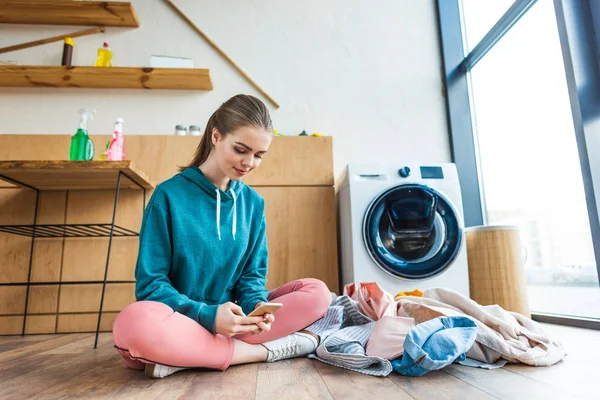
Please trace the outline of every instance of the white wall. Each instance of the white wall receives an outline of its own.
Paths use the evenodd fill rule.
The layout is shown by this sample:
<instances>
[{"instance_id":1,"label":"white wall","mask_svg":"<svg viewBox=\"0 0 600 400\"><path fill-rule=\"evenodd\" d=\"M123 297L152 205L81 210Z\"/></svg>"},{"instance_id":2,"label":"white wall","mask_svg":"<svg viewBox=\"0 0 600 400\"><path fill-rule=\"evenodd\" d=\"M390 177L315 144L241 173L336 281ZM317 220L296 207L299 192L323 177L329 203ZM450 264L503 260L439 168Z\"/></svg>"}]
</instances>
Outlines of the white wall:
<instances>
[{"instance_id":1,"label":"white wall","mask_svg":"<svg viewBox=\"0 0 600 400\"><path fill-rule=\"evenodd\" d=\"M334 136L336 177L348 162L402 162L407 159L428 162L449 161L450 153L441 80L441 65L434 0L327 0L284 1L280 0L176 0L176 4L215 42L282 106L277 111L264 99L271 110L275 128L286 134L315 131ZM73 133L77 127L79 107L97 108L96 120L90 123L90 134L109 134L115 117L124 117L126 134L171 134L176 124L204 124L219 104L236 93L260 94L251 86L161 0L132 0L141 24L141 28L106 28L108 33L76 38L73 65L94 65L97 48L106 40L114 52L113 66L149 66L151 54L194 58L195 67L210 68L215 89L209 92L32 88L0 88L0 133ZM85 27L0 25L0 47L79 30ZM63 43L57 43L0 55L0 60L32 65L60 65Z\"/></svg>"}]
</instances>

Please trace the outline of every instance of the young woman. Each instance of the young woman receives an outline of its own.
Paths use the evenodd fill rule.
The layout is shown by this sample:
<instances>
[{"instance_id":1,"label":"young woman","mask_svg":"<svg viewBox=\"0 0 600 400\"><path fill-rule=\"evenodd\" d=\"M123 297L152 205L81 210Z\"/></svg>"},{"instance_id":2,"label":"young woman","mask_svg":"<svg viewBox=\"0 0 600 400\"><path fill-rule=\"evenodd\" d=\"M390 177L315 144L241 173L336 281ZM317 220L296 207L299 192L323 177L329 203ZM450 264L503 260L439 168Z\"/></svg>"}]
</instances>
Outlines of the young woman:
<instances>
[{"instance_id":1,"label":"young woman","mask_svg":"<svg viewBox=\"0 0 600 400\"><path fill-rule=\"evenodd\" d=\"M324 282L309 278L290 282L270 292L266 290L267 258L266 224L263 198L255 191L241 182L244 177L259 166L272 141L272 123L267 109L261 101L252 96L238 95L221 105L208 121L204 135L191 163L179 173L156 188L144 213L136 271L136 302L123 309L116 319L113 328L114 343L129 368L144 369L149 377L161 378L185 368L201 367L225 370L231 364L277 360L307 355L317 348L319 337L304 329L323 316L331 302L331 295ZM276 313L253 318L246 316L263 302L281 302L284 306Z\"/></svg>"}]
</instances>

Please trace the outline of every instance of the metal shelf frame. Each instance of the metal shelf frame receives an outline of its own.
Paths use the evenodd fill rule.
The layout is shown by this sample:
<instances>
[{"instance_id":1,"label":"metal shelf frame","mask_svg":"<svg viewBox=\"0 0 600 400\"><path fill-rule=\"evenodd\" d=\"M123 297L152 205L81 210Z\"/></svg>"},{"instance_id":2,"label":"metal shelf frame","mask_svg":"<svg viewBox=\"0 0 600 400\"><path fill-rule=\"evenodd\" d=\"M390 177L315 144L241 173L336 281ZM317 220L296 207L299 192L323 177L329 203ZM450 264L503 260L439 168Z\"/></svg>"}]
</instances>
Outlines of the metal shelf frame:
<instances>
[{"instance_id":1,"label":"metal shelf frame","mask_svg":"<svg viewBox=\"0 0 600 400\"><path fill-rule=\"evenodd\" d=\"M18 186L32 190L36 193L33 224L27 225L0 225L1 232L31 237L27 281L22 283L0 283L1 286L27 285L23 317L22 336L25 336L27 319L30 287L38 285L100 284L102 284L102 292L99 306L94 348L97 348L109 267L113 237L135 237L140 236L137 232L115 225L116 214L122 179L127 179L132 182L142 190L143 194L142 213L144 212L146 204L146 189L123 171L119 171L115 188L114 202L111 222L104 224L37 224L40 189L0 174L0 179ZM109 240L103 281L54 282L31 282L31 275L35 240L46 238L59 238L57 237L72 238L108 237ZM110 283L130 283L136 281L111 281Z\"/></svg>"}]
</instances>

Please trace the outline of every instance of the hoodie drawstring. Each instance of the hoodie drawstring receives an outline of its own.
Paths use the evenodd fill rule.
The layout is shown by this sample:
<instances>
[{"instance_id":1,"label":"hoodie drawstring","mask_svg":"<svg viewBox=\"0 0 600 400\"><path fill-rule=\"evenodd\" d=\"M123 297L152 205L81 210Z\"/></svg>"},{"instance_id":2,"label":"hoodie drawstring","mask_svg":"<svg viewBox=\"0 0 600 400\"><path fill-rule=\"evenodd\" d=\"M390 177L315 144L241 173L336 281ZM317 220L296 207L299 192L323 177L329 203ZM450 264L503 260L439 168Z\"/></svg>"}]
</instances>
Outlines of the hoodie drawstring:
<instances>
[{"instance_id":1,"label":"hoodie drawstring","mask_svg":"<svg viewBox=\"0 0 600 400\"><path fill-rule=\"evenodd\" d=\"M216 221L218 236L219 240L221 240L220 225L220 212L221 198L219 189L216 189L217 198L216 201Z\"/></svg>"},{"instance_id":2,"label":"hoodie drawstring","mask_svg":"<svg viewBox=\"0 0 600 400\"><path fill-rule=\"evenodd\" d=\"M236 199L236 195L232 188L230 191L233 201L233 224L232 228L233 240L235 241L236 232L237 224L237 214Z\"/></svg>"},{"instance_id":3,"label":"hoodie drawstring","mask_svg":"<svg viewBox=\"0 0 600 400\"><path fill-rule=\"evenodd\" d=\"M221 203L221 199L220 190L216 188L216 193L217 197L216 202L216 219L217 231L219 240L221 240L220 225ZM237 214L236 199L236 195L232 188L229 191L232 197L233 201L233 214L232 229L233 241L236 237L237 223Z\"/></svg>"}]
</instances>

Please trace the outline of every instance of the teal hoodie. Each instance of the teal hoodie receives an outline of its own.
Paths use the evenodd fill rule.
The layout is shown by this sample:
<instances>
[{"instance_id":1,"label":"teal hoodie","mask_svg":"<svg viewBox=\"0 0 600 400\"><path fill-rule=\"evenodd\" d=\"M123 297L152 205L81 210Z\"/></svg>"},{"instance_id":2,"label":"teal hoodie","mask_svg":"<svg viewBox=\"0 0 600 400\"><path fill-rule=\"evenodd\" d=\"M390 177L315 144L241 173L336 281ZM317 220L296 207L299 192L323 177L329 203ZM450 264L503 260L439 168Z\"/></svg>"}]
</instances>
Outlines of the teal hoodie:
<instances>
[{"instance_id":1,"label":"teal hoodie","mask_svg":"<svg viewBox=\"0 0 600 400\"><path fill-rule=\"evenodd\" d=\"M138 301L147 300L162 302L178 312L198 322L210 332L215 333L215 319L218 306L229 301L236 302L247 315L259 301L266 302L268 292L265 288L268 259L263 198L255 191L241 182L231 181L229 190L224 192L206 178L197 166L185 170L157 186L144 213L140 235L139 251L136 268L136 297Z\"/></svg>"}]
</instances>

